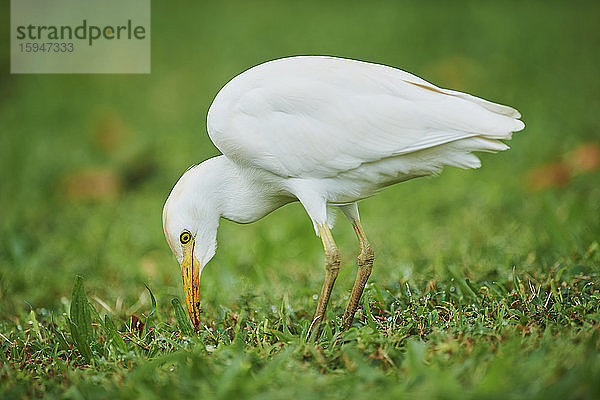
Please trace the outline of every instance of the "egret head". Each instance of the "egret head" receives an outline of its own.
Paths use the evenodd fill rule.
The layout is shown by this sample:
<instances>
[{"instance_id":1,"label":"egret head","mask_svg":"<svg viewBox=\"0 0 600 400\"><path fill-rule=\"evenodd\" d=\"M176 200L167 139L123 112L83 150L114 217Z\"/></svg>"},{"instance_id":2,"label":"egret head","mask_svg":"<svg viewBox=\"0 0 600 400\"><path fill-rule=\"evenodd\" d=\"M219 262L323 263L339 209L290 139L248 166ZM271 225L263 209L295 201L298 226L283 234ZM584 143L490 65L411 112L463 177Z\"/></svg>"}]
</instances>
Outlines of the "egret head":
<instances>
[{"instance_id":1,"label":"egret head","mask_svg":"<svg viewBox=\"0 0 600 400\"><path fill-rule=\"evenodd\" d=\"M202 171L201 164L190 169L182 176L173 189L166 202L163 209L163 227L166 239L181 268L187 308L190 319L196 331L200 322L199 316L200 312L199 285L200 275L204 267L215 254L216 246L216 235L219 219L219 214L214 199L215 189Z\"/></svg>"}]
</instances>

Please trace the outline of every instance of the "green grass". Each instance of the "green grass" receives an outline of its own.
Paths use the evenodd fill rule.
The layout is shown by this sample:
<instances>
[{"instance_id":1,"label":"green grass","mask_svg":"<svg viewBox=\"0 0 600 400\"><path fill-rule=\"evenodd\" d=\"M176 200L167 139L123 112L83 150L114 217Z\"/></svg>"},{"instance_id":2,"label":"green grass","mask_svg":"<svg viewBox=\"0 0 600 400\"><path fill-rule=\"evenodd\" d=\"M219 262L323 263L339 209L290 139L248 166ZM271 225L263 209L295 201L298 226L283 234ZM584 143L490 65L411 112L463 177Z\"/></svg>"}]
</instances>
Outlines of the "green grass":
<instances>
[{"instance_id":1,"label":"green grass","mask_svg":"<svg viewBox=\"0 0 600 400\"><path fill-rule=\"evenodd\" d=\"M561 157L583 143L598 141L600 104L598 3L515 2L489 3L474 1L417 3L299 2L235 2L219 5L170 5L153 2L152 39L152 75L8 75L7 40L1 41L0 68L0 398L60 397L65 398L318 398L579 399L600 397L600 170L574 176L563 186L532 192L527 179L531 170ZM163 237L160 215L167 194L186 167L218 153L205 133L206 110L217 91L230 77L261 61L296 54L329 54L394 65L442 85L517 106L528 128L514 137L507 153L481 155L483 167L476 171L446 169L440 177L415 180L393 187L360 204L362 220L376 254L375 267L353 326L333 345L355 273L356 238L342 216L333 231L344 261L328 310L328 324L318 344L304 343L323 277L323 253L307 215L298 204L286 206L253 225L220 224L218 252L201 276L202 328L196 337L179 321L173 299L182 298L180 271ZM100 171L116 188L95 197L81 192L81 171Z\"/></svg>"}]
</instances>

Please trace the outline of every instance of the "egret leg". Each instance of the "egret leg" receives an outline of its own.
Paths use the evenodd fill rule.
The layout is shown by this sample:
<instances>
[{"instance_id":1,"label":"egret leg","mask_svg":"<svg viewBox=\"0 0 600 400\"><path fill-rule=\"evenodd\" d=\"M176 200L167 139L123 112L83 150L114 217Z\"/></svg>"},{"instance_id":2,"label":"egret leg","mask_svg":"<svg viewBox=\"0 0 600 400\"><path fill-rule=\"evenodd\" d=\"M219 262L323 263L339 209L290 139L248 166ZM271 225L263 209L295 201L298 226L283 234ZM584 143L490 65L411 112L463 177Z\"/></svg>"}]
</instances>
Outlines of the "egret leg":
<instances>
[{"instance_id":1,"label":"egret leg","mask_svg":"<svg viewBox=\"0 0 600 400\"><path fill-rule=\"evenodd\" d=\"M353 218L352 223L354 229L359 241L361 251L358 257L358 270L357 275L348 304L345 311L343 319L343 328L344 330L348 329L351 325L362 294L367 281L371 273L374 260L374 253L368 241L361 224L358 218Z\"/></svg>"},{"instance_id":2,"label":"egret leg","mask_svg":"<svg viewBox=\"0 0 600 400\"><path fill-rule=\"evenodd\" d=\"M327 224L318 224L317 226L322 240L326 258L325 278L322 290L320 294L316 311L313 320L309 329L308 338L312 336L316 339L320 336L322 324L322 322L325 317L326 310L333 286L338 274L340 266L340 254Z\"/></svg>"}]
</instances>

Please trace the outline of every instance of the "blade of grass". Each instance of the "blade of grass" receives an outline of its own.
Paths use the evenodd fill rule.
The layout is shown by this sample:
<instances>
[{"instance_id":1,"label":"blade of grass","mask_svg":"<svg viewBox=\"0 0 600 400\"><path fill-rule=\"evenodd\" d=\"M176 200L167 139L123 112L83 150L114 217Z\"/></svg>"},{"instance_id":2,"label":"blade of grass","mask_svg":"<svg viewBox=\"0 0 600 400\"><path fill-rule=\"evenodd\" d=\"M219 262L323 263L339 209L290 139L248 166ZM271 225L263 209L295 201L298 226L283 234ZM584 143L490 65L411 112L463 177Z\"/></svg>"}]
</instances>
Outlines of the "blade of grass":
<instances>
[{"instance_id":1,"label":"blade of grass","mask_svg":"<svg viewBox=\"0 0 600 400\"><path fill-rule=\"evenodd\" d=\"M54 315L52 312L50 315L50 320L49 329L52 334L53 334L53 338L55 338L59 345L61 349L62 350L67 351L71 349L71 347L67 342L62 332L58 330L55 322L54 321Z\"/></svg>"},{"instance_id":2,"label":"blade of grass","mask_svg":"<svg viewBox=\"0 0 600 400\"><path fill-rule=\"evenodd\" d=\"M146 322L143 329L142 334L141 336L143 341L145 339L151 326L150 325L151 319L155 313L156 312L157 304L154 296L151 290L147 284L144 284L149 293L151 298L152 306L151 310L146 318Z\"/></svg>"},{"instance_id":3,"label":"blade of grass","mask_svg":"<svg viewBox=\"0 0 600 400\"><path fill-rule=\"evenodd\" d=\"M111 317L107 314L105 314L104 325L107 335L110 339L113 346L120 351L125 352L127 351L127 346L114 324Z\"/></svg>"},{"instance_id":4,"label":"blade of grass","mask_svg":"<svg viewBox=\"0 0 600 400\"><path fill-rule=\"evenodd\" d=\"M175 312L175 316L182 334L187 336L191 336L195 333L193 329L187 315L184 310L179 299L180 298L173 298L171 302Z\"/></svg>"},{"instance_id":5,"label":"blade of grass","mask_svg":"<svg viewBox=\"0 0 600 400\"><path fill-rule=\"evenodd\" d=\"M90 311L83 283L83 277L78 275L75 279L72 295L70 310L69 326L71 331L72 338L77 348L85 360L89 363L94 358L91 349L91 344L93 336L93 330Z\"/></svg>"}]
</instances>

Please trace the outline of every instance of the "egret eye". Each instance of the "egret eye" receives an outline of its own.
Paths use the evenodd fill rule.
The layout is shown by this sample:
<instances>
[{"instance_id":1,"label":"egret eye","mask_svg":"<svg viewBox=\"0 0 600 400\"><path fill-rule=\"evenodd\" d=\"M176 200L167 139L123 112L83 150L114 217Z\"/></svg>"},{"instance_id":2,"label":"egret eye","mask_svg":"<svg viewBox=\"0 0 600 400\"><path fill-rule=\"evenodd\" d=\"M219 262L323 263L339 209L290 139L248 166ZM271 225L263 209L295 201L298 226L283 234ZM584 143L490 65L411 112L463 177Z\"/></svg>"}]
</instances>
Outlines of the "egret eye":
<instances>
[{"instance_id":1,"label":"egret eye","mask_svg":"<svg viewBox=\"0 0 600 400\"><path fill-rule=\"evenodd\" d=\"M180 236L180 240L181 244L187 244L192 238L192 236L190 232L186 230L182 232Z\"/></svg>"}]
</instances>

